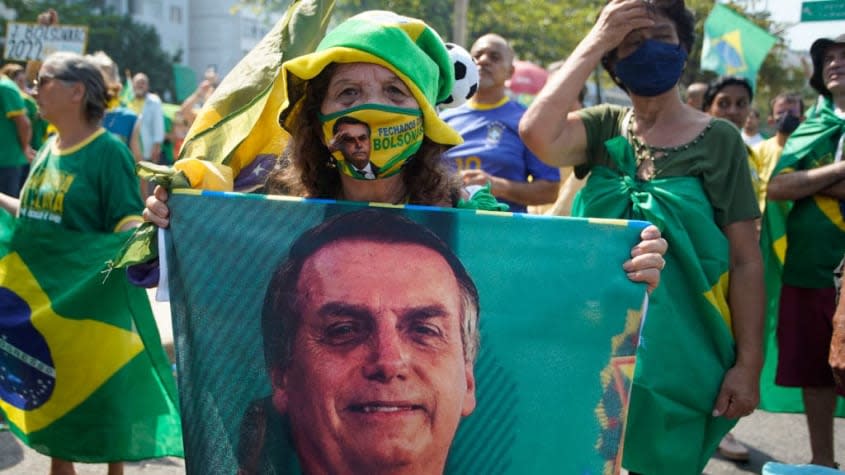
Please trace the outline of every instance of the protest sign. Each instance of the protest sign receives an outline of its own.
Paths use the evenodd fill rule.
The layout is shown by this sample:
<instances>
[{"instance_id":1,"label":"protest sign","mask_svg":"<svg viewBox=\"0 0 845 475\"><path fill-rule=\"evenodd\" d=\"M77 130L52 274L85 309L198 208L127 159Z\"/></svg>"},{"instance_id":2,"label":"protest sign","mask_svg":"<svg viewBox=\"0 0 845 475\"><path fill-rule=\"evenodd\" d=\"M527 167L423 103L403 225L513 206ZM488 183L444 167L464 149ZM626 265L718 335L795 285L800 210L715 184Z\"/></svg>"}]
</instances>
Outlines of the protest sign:
<instances>
[{"instance_id":1,"label":"protest sign","mask_svg":"<svg viewBox=\"0 0 845 475\"><path fill-rule=\"evenodd\" d=\"M88 27L80 25L43 25L34 23L8 22L6 28L4 59L18 61L41 60L55 52L64 51L84 54L86 49L88 32Z\"/></svg>"}]
</instances>

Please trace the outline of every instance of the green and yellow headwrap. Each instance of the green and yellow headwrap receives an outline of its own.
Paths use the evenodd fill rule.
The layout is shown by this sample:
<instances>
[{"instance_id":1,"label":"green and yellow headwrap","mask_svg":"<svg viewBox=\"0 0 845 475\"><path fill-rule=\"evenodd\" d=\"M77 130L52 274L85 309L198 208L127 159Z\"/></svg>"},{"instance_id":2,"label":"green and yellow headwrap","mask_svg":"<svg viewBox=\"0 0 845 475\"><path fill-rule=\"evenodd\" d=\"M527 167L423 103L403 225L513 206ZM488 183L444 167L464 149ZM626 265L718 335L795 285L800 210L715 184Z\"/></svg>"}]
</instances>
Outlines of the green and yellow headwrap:
<instances>
[{"instance_id":1,"label":"green and yellow headwrap","mask_svg":"<svg viewBox=\"0 0 845 475\"><path fill-rule=\"evenodd\" d=\"M353 63L360 62L380 65L392 71L407 85L422 110L425 135L435 142L446 145L462 144L461 136L438 117L435 106L450 96L454 83L454 68L447 49L438 34L421 20L402 16L389 11L369 11L357 15L345 21L327 34L313 53L298 57L284 63L282 78L286 83L288 94L287 100L282 105L280 116L283 126L289 130L290 123L299 111L298 106L304 95L304 82L314 78L330 63Z\"/></svg>"}]
</instances>

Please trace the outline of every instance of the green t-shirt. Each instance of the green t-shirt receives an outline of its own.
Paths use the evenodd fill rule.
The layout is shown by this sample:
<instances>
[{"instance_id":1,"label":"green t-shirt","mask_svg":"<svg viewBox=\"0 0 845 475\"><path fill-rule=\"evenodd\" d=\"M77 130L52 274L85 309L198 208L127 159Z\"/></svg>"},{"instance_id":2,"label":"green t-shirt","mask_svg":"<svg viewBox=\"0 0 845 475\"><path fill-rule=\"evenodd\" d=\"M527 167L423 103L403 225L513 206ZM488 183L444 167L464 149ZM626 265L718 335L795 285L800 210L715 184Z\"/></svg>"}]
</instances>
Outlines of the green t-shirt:
<instances>
[{"instance_id":1,"label":"green t-shirt","mask_svg":"<svg viewBox=\"0 0 845 475\"><path fill-rule=\"evenodd\" d=\"M760 212L753 189L746 147L737 129L730 123L721 119L713 119L707 129L691 143L677 151L671 151L666 157L655 160L656 178L690 176L698 178L713 209L715 223L720 227L736 222L759 218ZM620 135L626 116L631 109L613 105L601 105L580 110L578 114L586 128L588 163L575 167L576 177L585 177L592 167L600 165L616 169L605 147L605 141Z\"/></svg>"},{"instance_id":2,"label":"green t-shirt","mask_svg":"<svg viewBox=\"0 0 845 475\"><path fill-rule=\"evenodd\" d=\"M27 115L30 121L32 129L32 134L30 142L30 146L36 151L40 149L46 139L47 135L48 122L41 117L39 113L37 104L34 98L26 94L22 94L27 111Z\"/></svg>"},{"instance_id":3,"label":"green t-shirt","mask_svg":"<svg viewBox=\"0 0 845 475\"><path fill-rule=\"evenodd\" d=\"M163 165L171 165L175 162L174 151L174 145L172 141L167 138L167 134L171 133L173 129L173 123L171 118L164 114L165 138L161 146L161 160Z\"/></svg>"},{"instance_id":4,"label":"green t-shirt","mask_svg":"<svg viewBox=\"0 0 845 475\"><path fill-rule=\"evenodd\" d=\"M27 111L21 93L16 84L4 75L0 75L0 111L3 116L0 120L0 167L17 167L27 164L27 159L18 137L17 127L13 118L17 116L25 115Z\"/></svg>"},{"instance_id":5,"label":"green t-shirt","mask_svg":"<svg viewBox=\"0 0 845 475\"><path fill-rule=\"evenodd\" d=\"M119 138L101 129L80 144L67 150L59 151L56 146L56 136L51 137L44 145L32 165L32 169L21 194L20 215L23 225L28 219L52 221L74 231L113 232L129 218L139 217L143 207L140 195L139 181L135 173L135 162L129 149Z\"/></svg>"}]
</instances>

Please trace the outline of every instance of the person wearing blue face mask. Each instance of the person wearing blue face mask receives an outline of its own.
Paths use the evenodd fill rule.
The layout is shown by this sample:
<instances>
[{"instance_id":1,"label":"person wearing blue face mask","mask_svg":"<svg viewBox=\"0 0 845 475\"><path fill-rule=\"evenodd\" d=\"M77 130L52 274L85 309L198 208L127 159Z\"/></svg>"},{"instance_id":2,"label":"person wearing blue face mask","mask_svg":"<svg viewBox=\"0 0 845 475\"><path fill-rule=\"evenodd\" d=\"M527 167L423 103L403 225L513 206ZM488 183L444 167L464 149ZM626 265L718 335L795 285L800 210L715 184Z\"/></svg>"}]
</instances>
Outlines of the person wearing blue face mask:
<instances>
[{"instance_id":1,"label":"person wearing blue face mask","mask_svg":"<svg viewBox=\"0 0 845 475\"><path fill-rule=\"evenodd\" d=\"M662 285L650 296L648 315L641 333L626 425L623 466L633 473L664 474L699 474L721 439L740 417L750 414L758 404L764 313L763 271L754 221L761 216L751 183L746 148L734 125L684 105L677 86L694 41L694 17L681 0L610 0L602 10L594 27L537 96L520 123L520 133L526 145L542 160L554 166L574 166L576 176L592 175L573 206L573 216L648 220L658 225L669 243ZM567 114L581 89L600 62L630 97L634 107L600 105Z\"/></svg>"},{"instance_id":2,"label":"person wearing blue face mask","mask_svg":"<svg viewBox=\"0 0 845 475\"><path fill-rule=\"evenodd\" d=\"M782 92L770 101L770 112L768 118L768 125L774 128L776 132L774 136L762 142L753 148L758 159L757 166L757 172L762 184L761 191L765 200L766 186L781 155L786 141L804 119L804 113L805 107L801 95L796 92Z\"/></svg>"}]
</instances>

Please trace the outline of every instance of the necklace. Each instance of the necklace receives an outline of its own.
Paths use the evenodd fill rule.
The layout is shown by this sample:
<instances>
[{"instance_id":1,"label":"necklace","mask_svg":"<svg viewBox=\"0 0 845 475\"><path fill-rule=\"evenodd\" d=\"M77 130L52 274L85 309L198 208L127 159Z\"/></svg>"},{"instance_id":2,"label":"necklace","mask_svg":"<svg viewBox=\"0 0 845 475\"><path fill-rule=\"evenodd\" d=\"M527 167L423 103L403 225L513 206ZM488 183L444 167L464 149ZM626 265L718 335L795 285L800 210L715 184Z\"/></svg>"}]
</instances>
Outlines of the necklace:
<instances>
[{"instance_id":1,"label":"necklace","mask_svg":"<svg viewBox=\"0 0 845 475\"><path fill-rule=\"evenodd\" d=\"M678 152L687 150L698 143L703 137L706 132L712 127L713 121L709 121L705 128L700 132L696 138L685 144L673 147L667 147L653 146L642 142L635 134L633 129L634 125L634 115L632 110L629 116L627 124L627 134L630 142L634 149L636 159L637 177L643 180L648 181L656 177L665 167L666 160L671 155ZM661 168L657 168L656 160L665 165Z\"/></svg>"}]
</instances>

